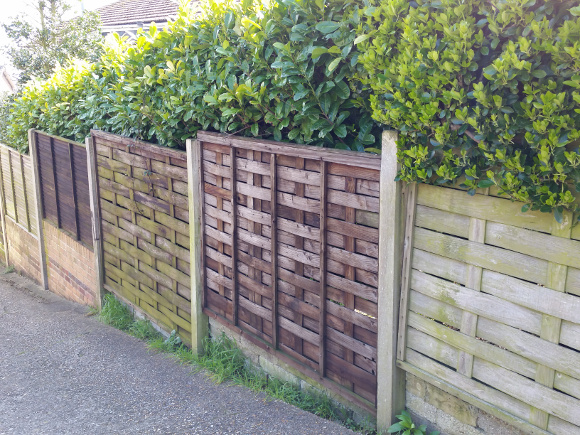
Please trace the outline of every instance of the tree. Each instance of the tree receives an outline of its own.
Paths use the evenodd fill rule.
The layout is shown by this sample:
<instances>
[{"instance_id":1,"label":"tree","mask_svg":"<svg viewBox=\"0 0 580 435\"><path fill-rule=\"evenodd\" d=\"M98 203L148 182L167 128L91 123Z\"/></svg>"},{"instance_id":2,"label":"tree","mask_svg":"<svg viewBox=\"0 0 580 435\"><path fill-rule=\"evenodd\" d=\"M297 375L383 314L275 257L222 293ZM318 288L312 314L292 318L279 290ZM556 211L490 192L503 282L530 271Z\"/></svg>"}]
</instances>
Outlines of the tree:
<instances>
[{"instance_id":1,"label":"tree","mask_svg":"<svg viewBox=\"0 0 580 435\"><path fill-rule=\"evenodd\" d=\"M31 17L20 16L13 19L9 24L1 24L12 44L4 48L13 66L21 72L18 83L22 84L34 77L46 80L52 73L57 64L64 64L71 58L85 59L91 61L95 61L99 58L101 51L100 19L97 12L85 12L80 16L67 20L63 18L66 12L71 8L67 0L32 0L35 13Z\"/></svg>"}]
</instances>

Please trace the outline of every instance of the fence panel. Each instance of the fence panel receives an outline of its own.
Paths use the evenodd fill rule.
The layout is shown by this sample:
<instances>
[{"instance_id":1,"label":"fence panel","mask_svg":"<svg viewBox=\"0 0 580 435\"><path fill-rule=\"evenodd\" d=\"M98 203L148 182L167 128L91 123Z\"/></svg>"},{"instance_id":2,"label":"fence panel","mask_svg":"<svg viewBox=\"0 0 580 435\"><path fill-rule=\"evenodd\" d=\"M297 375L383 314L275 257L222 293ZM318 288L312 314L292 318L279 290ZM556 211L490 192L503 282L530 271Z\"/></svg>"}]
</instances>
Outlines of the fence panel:
<instances>
[{"instance_id":1,"label":"fence panel","mask_svg":"<svg viewBox=\"0 0 580 435\"><path fill-rule=\"evenodd\" d=\"M29 232L35 235L37 231L35 206L34 203L34 191L31 161L29 156L20 154L17 150L4 145L0 144L0 174L3 203L3 207L5 211L5 215L21 226Z\"/></svg>"},{"instance_id":2,"label":"fence panel","mask_svg":"<svg viewBox=\"0 0 580 435\"><path fill-rule=\"evenodd\" d=\"M378 226L380 158L371 155L231 137L201 132L198 137L200 149L203 193L203 219L204 245L203 249L204 299L205 313L231 326L247 331L259 342L277 350L307 374L313 374L368 410L375 410L376 386Z\"/></svg>"},{"instance_id":3,"label":"fence panel","mask_svg":"<svg viewBox=\"0 0 580 435\"><path fill-rule=\"evenodd\" d=\"M531 212L520 213L521 205L485 192L471 197L459 190L420 185L417 192L413 245L406 260L410 265L402 301L406 318L402 325L407 334L399 341L398 358L401 367L502 418L530 433L570 434L580 432L580 267L580 235L571 214L566 214L560 226L551 215Z\"/></svg>"},{"instance_id":4,"label":"fence panel","mask_svg":"<svg viewBox=\"0 0 580 435\"><path fill-rule=\"evenodd\" d=\"M190 343L191 329L188 187L186 153L98 131L92 131L92 137L96 148L104 261L104 285L107 290L119 295L144 311L156 322L169 331L175 329L186 343Z\"/></svg>"},{"instance_id":5,"label":"fence panel","mask_svg":"<svg viewBox=\"0 0 580 435\"><path fill-rule=\"evenodd\" d=\"M91 249L93 245L88 179L86 149L85 145L37 131L33 131L34 138L38 151L38 162L41 190L43 218L57 227L66 231Z\"/></svg>"}]
</instances>

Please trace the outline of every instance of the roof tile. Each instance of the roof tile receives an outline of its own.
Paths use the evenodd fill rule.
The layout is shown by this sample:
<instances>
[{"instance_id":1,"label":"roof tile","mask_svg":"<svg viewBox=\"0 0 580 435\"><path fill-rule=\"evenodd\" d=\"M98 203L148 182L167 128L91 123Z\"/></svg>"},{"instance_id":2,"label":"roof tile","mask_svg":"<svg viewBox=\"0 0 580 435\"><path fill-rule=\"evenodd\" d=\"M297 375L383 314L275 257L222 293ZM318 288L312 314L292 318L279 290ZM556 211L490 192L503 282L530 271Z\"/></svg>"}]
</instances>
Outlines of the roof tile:
<instances>
[{"instance_id":1,"label":"roof tile","mask_svg":"<svg viewBox=\"0 0 580 435\"><path fill-rule=\"evenodd\" d=\"M118 25L137 24L155 22L165 22L177 16L178 12L178 3L172 0L120 0L116 2L98 9L97 10L101 18L102 25L108 27Z\"/></svg>"}]
</instances>

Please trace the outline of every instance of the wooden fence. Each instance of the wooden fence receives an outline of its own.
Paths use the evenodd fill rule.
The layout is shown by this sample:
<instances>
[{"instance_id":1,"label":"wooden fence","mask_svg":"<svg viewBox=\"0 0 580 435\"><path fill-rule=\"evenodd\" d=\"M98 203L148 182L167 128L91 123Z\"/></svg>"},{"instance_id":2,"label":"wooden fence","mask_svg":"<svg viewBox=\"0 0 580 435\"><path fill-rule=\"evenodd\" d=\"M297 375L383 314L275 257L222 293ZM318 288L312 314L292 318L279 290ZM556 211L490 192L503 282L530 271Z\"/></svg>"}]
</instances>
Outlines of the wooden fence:
<instances>
[{"instance_id":1,"label":"wooden fence","mask_svg":"<svg viewBox=\"0 0 580 435\"><path fill-rule=\"evenodd\" d=\"M385 132L382 157L200 132L197 141L189 140L187 153L93 130L86 149L31 130L31 149L38 162L0 145L0 195L3 238L6 242L6 218L16 233L21 228L38 237L40 257L45 258L36 210L42 204L47 217L85 243L94 245L98 272L97 300L102 287L134 305L167 331L175 329L185 342L198 350L207 330L207 315L369 413L376 413L379 429L386 429L405 405L405 371L531 434L580 434L580 227L568 213L560 226L549 213L521 212L521 205L484 190L471 197L461 190L424 185L404 187L394 180L397 171L395 133Z\"/></svg>"},{"instance_id":2,"label":"wooden fence","mask_svg":"<svg viewBox=\"0 0 580 435\"><path fill-rule=\"evenodd\" d=\"M47 221L67 232L76 240L81 242L91 249L93 248L92 218L90 205L87 162L87 154L84 144L77 143L69 140L33 130L31 140L35 146L39 176L42 216Z\"/></svg>"},{"instance_id":3,"label":"wooden fence","mask_svg":"<svg viewBox=\"0 0 580 435\"><path fill-rule=\"evenodd\" d=\"M0 161L2 206L5 211L5 216L9 218L32 234L37 235L37 221L36 208L34 202L34 189L33 174L30 156L21 154L16 150L5 145L0 144Z\"/></svg>"},{"instance_id":4,"label":"wooden fence","mask_svg":"<svg viewBox=\"0 0 580 435\"><path fill-rule=\"evenodd\" d=\"M92 130L91 135L95 153L98 176L98 195L100 207L103 249L104 285L105 289L120 296L145 312L157 323L168 331L176 330L185 343L190 343L191 332L190 273L187 159L184 152L156 146L127 138Z\"/></svg>"},{"instance_id":5,"label":"wooden fence","mask_svg":"<svg viewBox=\"0 0 580 435\"><path fill-rule=\"evenodd\" d=\"M204 312L232 327L249 333L257 344L270 347L295 366L372 412L376 404L378 229L380 157L364 154L231 137L201 132L196 145L203 197L203 229L202 268L204 279Z\"/></svg>"},{"instance_id":6,"label":"wooden fence","mask_svg":"<svg viewBox=\"0 0 580 435\"><path fill-rule=\"evenodd\" d=\"M552 215L532 212L520 213L521 205L485 192L469 197L463 191L431 186L421 185L408 200L406 240L412 241L405 252L401 306L401 336L398 347L398 363L401 368L478 407L509 422L527 433L573 434L580 432L580 226L573 227L572 214L566 214L562 225L557 224Z\"/></svg>"}]
</instances>

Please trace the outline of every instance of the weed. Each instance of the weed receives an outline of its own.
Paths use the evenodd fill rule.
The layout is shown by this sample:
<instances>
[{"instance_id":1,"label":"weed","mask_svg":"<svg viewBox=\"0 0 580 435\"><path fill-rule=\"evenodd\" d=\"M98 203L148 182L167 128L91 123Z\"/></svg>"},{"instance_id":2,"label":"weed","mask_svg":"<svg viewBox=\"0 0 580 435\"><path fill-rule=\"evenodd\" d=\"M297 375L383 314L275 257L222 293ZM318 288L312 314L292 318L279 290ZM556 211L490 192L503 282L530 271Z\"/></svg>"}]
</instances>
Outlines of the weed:
<instances>
[{"instance_id":1,"label":"weed","mask_svg":"<svg viewBox=\"0 0 580 435\"><path fill-rule=\"evenodd\" d=\"M111 293L105 296L99 319L105 323L125 331L134 336L147 342L148 349L169 354L183 364L193 365L197 372L205 370L213 381L217 383L229 382L249 388L253 391L266 393L269 397L283 401L324 418L336 421L353 430L368 434L376 433L370 422L356 423L345 410L339 407L325 394L301 389L299 385L272 377L262 371L251 366L242 352L237 346L235 342L224 334L213 339L207 338L204 342L204 354L200 356L194 353L184 345L174 329L166 340L156 331L148 320L134 320L129 309L115 298Z\"/></svg>"},{"instance_id":2,"label":"weed","mask_svg":"<svg viewBox=\"0 0 580 435\"><path fill-rule=\"evenodd\" d=\"M174 353L179 349L184 347L183 343L177 334L175 330L173 330L168 338L164 339L159 336L149 341L148 344L149 349L154 350L161 352L168 353Z\"/></svg>"},{"instance_id":3,"label":"weed","mask_svg":"<svg viewBox=\"0 0 580 435\"><path fill-rule=\"evenodd\" d=\"M111 294L106 294L103 299L103 304L99 318L102 322L121 330L126 331L130 328L133 323L133 317L128 308L119 301Z\"/></svg>"},{"instance_id":4,"label":"weed","mask_svg":"<svg viewBox=\"0 0 580 435\"><path fill-rule=\"evenodd\" d=\"M4 274L8 274L14 272L15 269L13 265L10 265L9 267L8 265L2 273Z\"/></svg>"},{"instance_id":5,"label":"weed","mask_svg":"<svg viewBox=\"0 0 580 435\"><path fill-rule=\"evenodd\" d=\"M148 320L143 319L139 319L132 322L128 330L130 334L139 339L146 341L151 341L156 340L162 336L152 325Z\"/></svg>"},{"instance_id":6,"label":"weed","mask_svg":"<svg viewBox=\"0 0 580 435\"><path fill-rule=\"evenodd\" d=\"M427 430L426 425L416 426L412 419L410 415L407 411L403 410L400 415L397 415L398 422L394 424L388 429L388 433L395 433L401 435L427 435ZM439 431L435 431L430 433L430 435L439 435Z\"/></svg>"}]
</instances>

